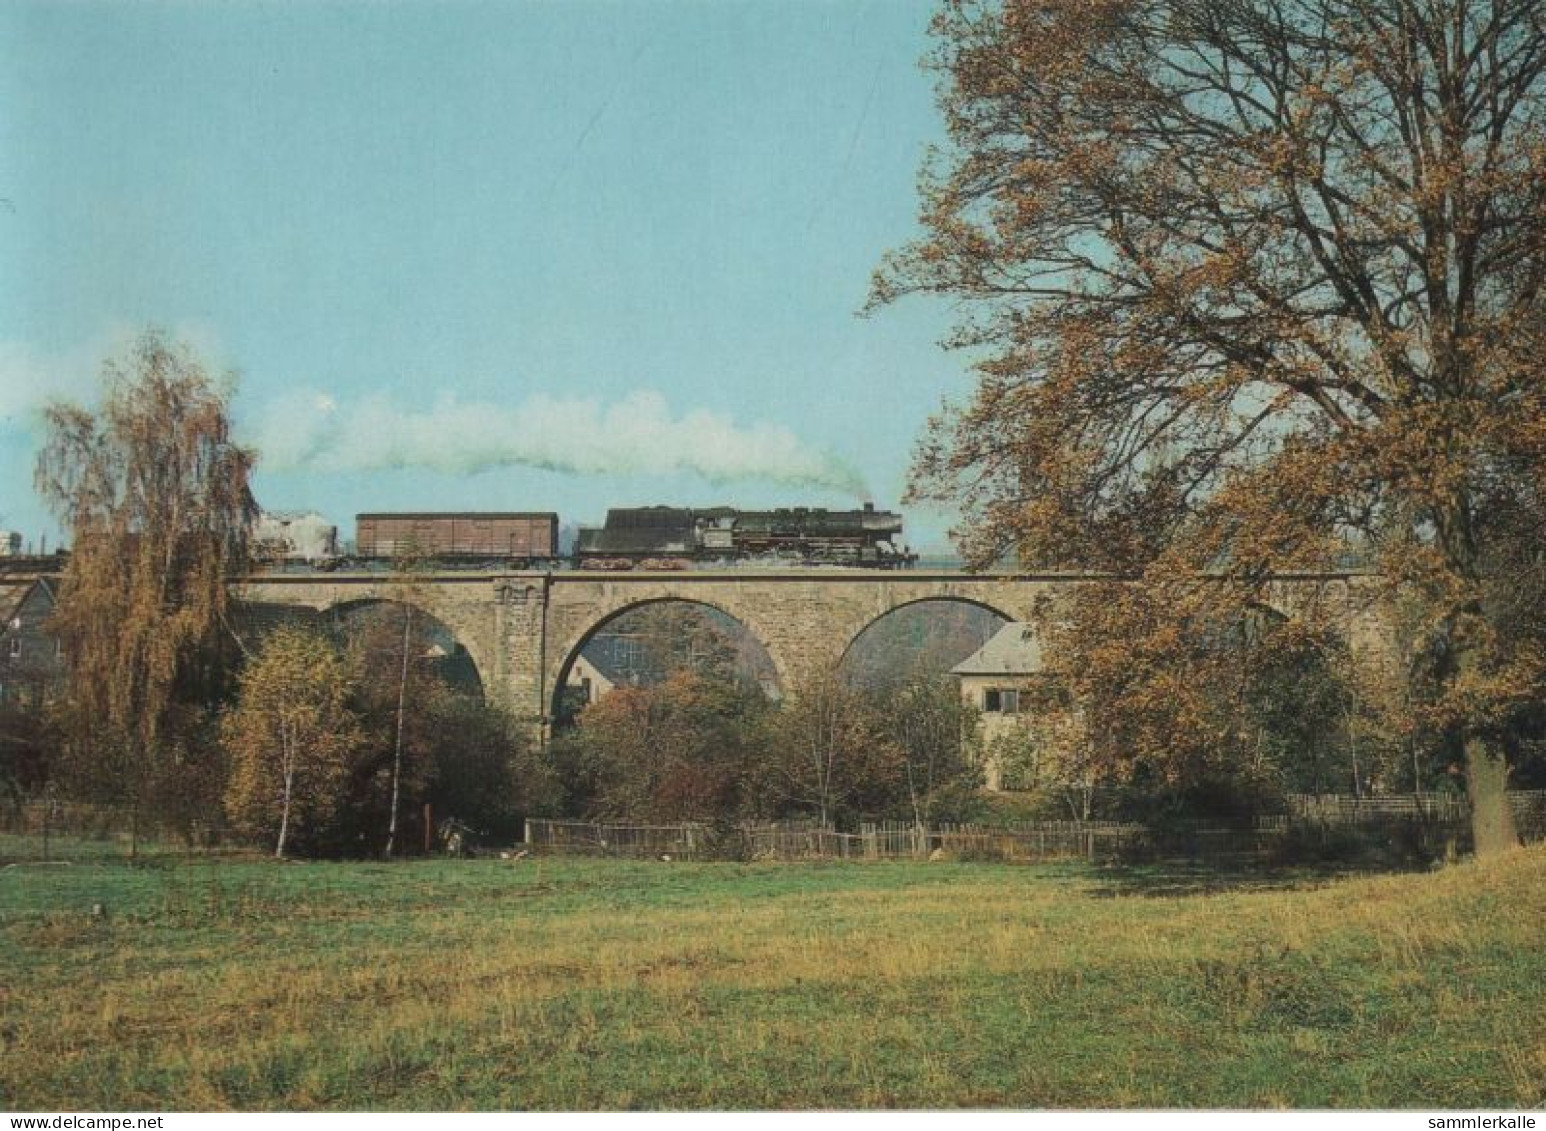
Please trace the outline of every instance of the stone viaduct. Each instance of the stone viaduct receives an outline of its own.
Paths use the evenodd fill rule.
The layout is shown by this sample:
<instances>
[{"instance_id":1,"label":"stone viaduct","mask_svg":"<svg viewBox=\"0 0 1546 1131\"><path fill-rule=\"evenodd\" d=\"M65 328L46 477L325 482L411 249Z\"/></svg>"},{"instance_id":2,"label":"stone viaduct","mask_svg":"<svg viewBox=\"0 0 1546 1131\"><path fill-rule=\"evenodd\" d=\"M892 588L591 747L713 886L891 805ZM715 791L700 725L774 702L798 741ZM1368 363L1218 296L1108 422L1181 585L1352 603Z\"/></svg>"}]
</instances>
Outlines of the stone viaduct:
<instances>
[{"instance_id":1,"label":"stone viaduct","mask_svg":"<svg viewBox=\"0 0 1546 1131\"><path fill-rule=\"evenodd\" d=\"M445 572L405 579L391 574L266 574L239 582L239 599L253 604L327 610L365 602L404 601L429 612L453 634L477 668L487 697L503 703L545 735L567 669L593 635L622 612L658 601L687 601L712 607L735 618L765 645L784 691L797 689L842 655L869 625L891 611L925 600L969 602L1013 620L1027 620L1040 599L1101 578L1087 574L1023 574L827 569L774 571L746 570L659 572ZM1372 578L1354 573L1289 576L1272 584L1269 603L1285 611L1323 600L1345 621L1354 646L1378 646L1385 636L1368 595Z\"/></svg>"}]
</instances>

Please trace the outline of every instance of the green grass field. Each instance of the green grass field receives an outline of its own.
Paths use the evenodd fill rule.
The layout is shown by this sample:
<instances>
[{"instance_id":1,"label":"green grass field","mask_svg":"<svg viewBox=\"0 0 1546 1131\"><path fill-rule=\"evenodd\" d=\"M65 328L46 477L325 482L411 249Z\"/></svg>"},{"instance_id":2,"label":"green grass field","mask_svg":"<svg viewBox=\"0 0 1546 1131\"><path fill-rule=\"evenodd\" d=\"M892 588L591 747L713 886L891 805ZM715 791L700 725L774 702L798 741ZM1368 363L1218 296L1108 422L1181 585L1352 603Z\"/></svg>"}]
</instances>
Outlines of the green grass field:
<instances>
[{"instance_id":1,"label":"green grass field","mask_svg":"<svg viewBox=\"0 0 1546 1131\"><path fill-rule=\"evenodd\" d=\"M1216 1107L1529 1107L1546 1103L1546 848L1433 873L1336 880L946 863L702 864L551 860L276 865L258 861L93 863L0 870L0 1107L26 1109L389 1108Z\"/></svg>"}]
</instances>

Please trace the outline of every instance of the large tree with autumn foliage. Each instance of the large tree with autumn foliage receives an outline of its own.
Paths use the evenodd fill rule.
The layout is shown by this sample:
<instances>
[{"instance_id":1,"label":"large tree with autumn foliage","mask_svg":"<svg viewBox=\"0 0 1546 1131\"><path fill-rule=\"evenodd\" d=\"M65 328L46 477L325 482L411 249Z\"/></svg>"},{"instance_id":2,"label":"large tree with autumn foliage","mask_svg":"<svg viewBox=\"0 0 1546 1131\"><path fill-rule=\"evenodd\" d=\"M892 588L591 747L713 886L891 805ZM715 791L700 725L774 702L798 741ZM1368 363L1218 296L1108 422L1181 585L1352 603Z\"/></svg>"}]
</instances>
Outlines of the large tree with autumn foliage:
<instances>
[{"instance_id":1,"label":"large tree with autumn foliage","mask_svg":"<svg viewBox=\"0 0 1546 1131\"><path fill-rule=\"evenodd\" d=\"M222 716L222 742L230 756L232 769L226 793L227 810L246 831L274 837L274 856L282 858L294 840L305 842L327 831L327 823L345 800L351 765L362 742L361 726L349 706L351 683L348 665L331 640L318 631L284 625L269 635L241 673L238 702Z\"/></svg>"},{"instance_id":2,"label":"large tree with autumn foliage","mask_svg":"<svg viewBox=\"0 0 1546 1131\"><path fill-rule=\"evenodd\" d=\"M574 731L556 743L555 760L567 782L570 805L589 817L660 821L727 819L756 815L763 801L756 786L763 758L760 724L769 707L761 693L726 679L717 679L683 668L656 684L619 687L582 711Z\"/></svg>"},{"instance_id":3,"label":"large tree with autumn foliage","mask_svg":"<svg viewBox=\"0 0 1546 1131\"><path fill-rule=\"evenodd\" d=\"M1546 10L1537 0L949 0L935 20L933 56L950 140L924 171L924 236L890 257L876 277L875 302L918 291L954 297L967 313L955 343L973 351L980 379L972 399L937 419L919 459L916 494L964 503L967 553L980 564L1012 551L1026 564L1094 567L1182 590L1211 572L1214 592L1249 598L1273 570L1328 562L1354 542L1422 608L1412 650L1425 664L1423 720L1463 747L1479 851L1510 844L1502 722L1541 686L1539 648L1498 626L1485 538L1491 500L1538 492L1546 460L1541 290L1546 254Z\"/></svg>"},{"instance_id":4,"label":"large tree with autumn foliage","mask_svg":"<svg viewBox=\"0 0 1546 1131\"><path fill-rule=\"evenodd\" d=\"M218 795L222 780L209 724L228 686L231 654L228 578L244 564L247 537L256 508L247 483L254 457L233 440L227 408L230 389L186 348L148 331L125 354L104 364L102 400L95 409L59 401L45 408L46 437L36 463L35 484L66 530L72 547L49 628L60 644L70 682L61 713L70 766L79 788L183 820L199 816Z\"/></svg>"}]
</instances>

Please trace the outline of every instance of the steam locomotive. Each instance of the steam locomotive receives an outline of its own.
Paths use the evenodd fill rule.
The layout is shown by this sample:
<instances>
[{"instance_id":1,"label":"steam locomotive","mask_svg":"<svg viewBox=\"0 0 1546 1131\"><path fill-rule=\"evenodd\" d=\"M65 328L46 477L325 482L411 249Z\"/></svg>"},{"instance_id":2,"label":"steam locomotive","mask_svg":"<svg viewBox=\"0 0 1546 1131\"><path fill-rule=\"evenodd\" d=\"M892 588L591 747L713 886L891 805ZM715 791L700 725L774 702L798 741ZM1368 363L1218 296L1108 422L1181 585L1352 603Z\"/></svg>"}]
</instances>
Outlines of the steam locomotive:
<instances>
[{"instance_id":1,"label":"steam locomotive","mask_svg":"<svg viewBox=\"0 0 1546 1131\"><path fill-rule=\"evenodd\" d=\"M803 507L750 512L726 507L695 509L663 506L609 509L604 527L580 527L575 555L579 568L617 569L638 566L682 569L687 563L759 560L775 564L834 565L894 568L916 562L916 556L896 543L903 529L900 516L867 503L861 511L835 511Z\"/></svg>"},{"instance_id":2,"label":"steam locomotive","mask_svg":"<svg viewBox=\"0 0 1546 1131\"><path fill-rule=\"evenodd\" d=\"M834 565L891 569L912 564L917 556L900 544L901 516L866 504L862 510L841 511L807 508L747 511L726 507L698 509L662 506L610 509L602 527L580 527L570 564L581 569L685 569L704 563L764 562L777 565ZM408 551L449 567L526 568L565 565L559 546L559 517L553 512L416 512L357 514L354 552L339 553L335 529L315 514L264 515L254 532L260 560L269 566L326 569L383 562Z\"/></svg>"}]
</instances>

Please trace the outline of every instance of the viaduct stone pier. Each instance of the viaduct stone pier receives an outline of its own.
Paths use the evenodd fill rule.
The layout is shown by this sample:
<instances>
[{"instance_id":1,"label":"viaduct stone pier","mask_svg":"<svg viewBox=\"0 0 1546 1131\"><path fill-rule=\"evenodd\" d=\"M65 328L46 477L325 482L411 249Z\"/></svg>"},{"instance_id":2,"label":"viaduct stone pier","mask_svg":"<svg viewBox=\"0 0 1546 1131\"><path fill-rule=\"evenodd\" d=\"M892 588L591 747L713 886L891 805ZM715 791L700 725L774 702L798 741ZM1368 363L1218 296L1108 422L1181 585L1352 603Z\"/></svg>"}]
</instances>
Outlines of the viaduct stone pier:
<instances>
[{"instance_id":1,"label":"viaduct stone pier","mask_svg":"<svg viewBox=\"0 0 1546 1131\"><path fill-rule=\"evenodd\" d=\"M923 601L964 601L1014 620L1028 620L1040 600L1104 578L1088 574L1024 574L828 569L629 572L445 572L407 577L382 573L257 575L237 584L238 599L253 604L325 611L365 603L406 601L444 624L475 665L486 694L545 733L568 668L589 640L611 620L629 610L656 602L681 601L710 606L736 619L765 646L784 691L796 691L839 659L868 626L892 611ZM1269 602L1285 612L1312 602L1330 602L1355 647L1380 647L1385 635L1369 596L1373 579L1354 573L1291 576L1272 583Z\"/></svg>"}]
</instances>

